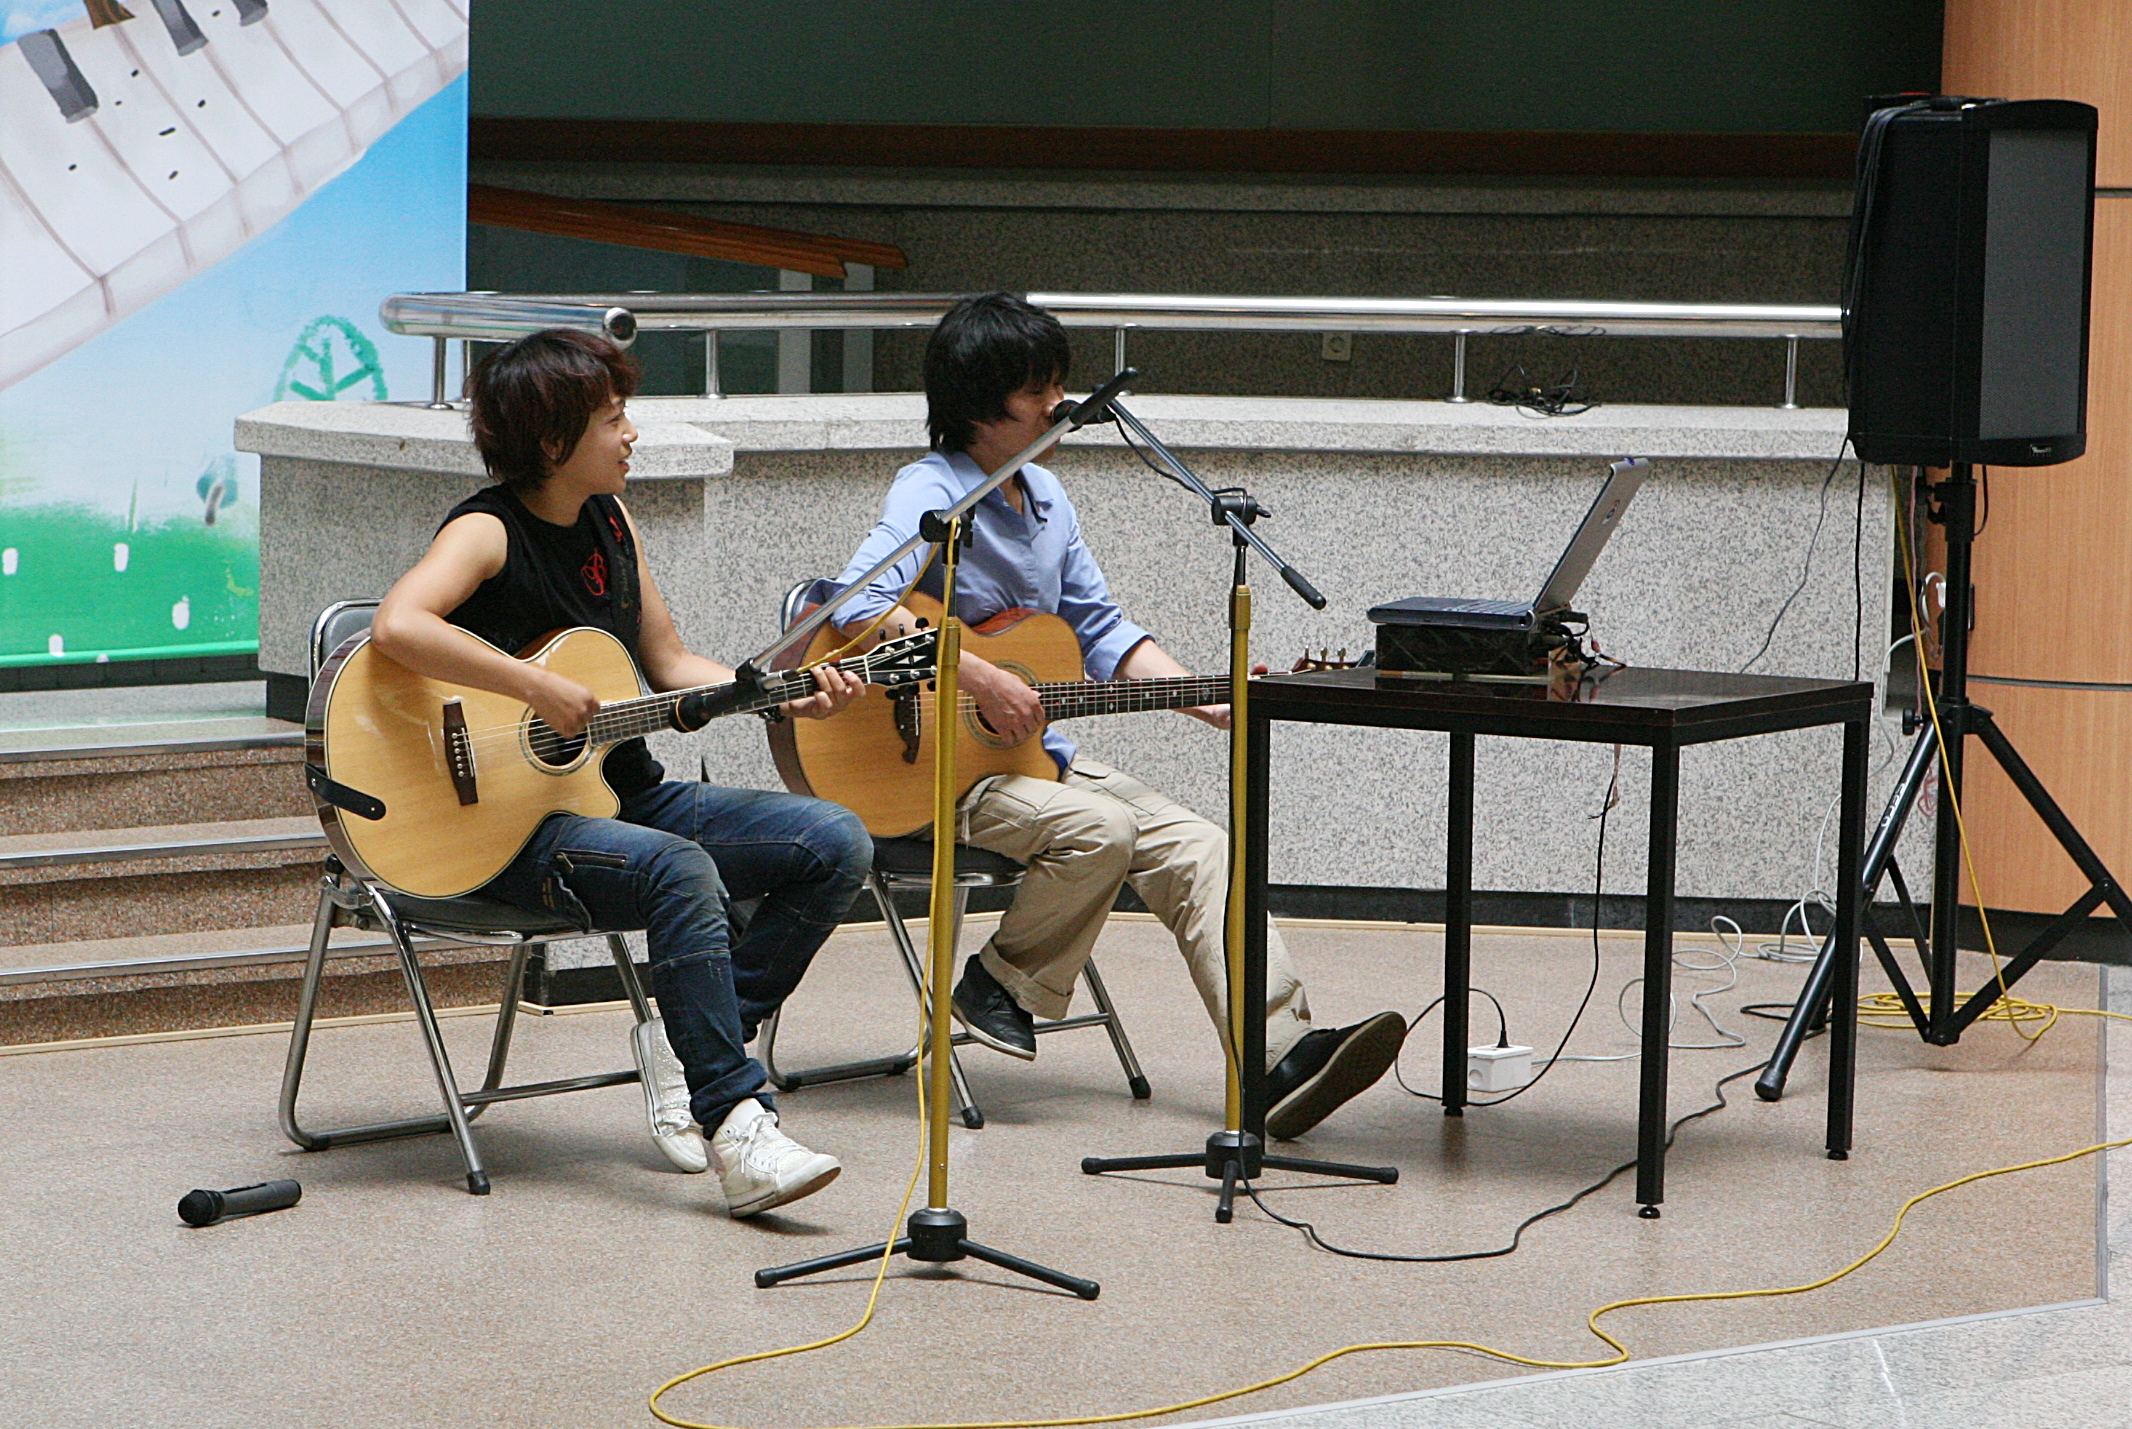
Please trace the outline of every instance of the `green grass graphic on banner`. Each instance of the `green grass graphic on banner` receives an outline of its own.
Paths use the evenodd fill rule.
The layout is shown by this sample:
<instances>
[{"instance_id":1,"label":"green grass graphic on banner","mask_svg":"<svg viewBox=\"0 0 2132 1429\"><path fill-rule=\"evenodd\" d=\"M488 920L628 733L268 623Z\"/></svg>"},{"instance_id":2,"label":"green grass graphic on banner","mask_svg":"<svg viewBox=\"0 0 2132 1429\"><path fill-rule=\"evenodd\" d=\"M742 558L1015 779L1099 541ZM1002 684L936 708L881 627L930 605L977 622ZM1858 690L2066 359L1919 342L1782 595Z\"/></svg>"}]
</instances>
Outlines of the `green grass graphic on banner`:
<instances>
[{"instance_id":1,"label":"green grass graphic on banner","mask_svg":"<svg viewBox=\"0 0 2132 1429\"><path fill-rule=\"evenodd\" d=\"M0 557L0 667L240 653L256 648L258 557L254 523L174 519L130 530L125 517L83 507L45 506L9 511Z\"/></svg>"}]
</instances>

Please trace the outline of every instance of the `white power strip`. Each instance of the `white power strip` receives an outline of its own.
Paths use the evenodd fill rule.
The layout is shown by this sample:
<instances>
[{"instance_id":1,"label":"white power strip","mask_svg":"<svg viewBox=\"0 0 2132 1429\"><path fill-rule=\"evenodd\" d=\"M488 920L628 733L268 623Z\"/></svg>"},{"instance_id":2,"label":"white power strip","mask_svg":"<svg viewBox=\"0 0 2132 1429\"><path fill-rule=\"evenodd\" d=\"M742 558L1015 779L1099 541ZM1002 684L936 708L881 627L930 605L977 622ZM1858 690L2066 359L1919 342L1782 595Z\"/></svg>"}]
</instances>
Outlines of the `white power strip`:
<instances>
[{"instance_id":1,"label":"white power strip","mask_svg":"<svg viewBox=\"0 0 2132 1429\"><path fill-rule=\"evenodd\" d=\"M1528 1084L1532 1078L1532 1048L1524 1046L1481 1046L1469 1048L1467 1067L1467 1090L1477 1092L1500 1092L1516 1090Z\"/></svg>"}]
</instances>

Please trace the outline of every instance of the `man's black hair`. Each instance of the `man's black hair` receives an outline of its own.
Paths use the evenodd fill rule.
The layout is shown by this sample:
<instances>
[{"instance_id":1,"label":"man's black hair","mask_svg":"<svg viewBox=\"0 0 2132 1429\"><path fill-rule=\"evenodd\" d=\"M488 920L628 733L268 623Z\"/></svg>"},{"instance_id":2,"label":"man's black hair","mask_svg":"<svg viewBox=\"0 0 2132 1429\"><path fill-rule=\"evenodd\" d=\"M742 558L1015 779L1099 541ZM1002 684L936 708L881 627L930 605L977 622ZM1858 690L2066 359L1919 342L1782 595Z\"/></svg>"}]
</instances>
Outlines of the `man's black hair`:
<instances>
[{"instance_id":1,"label":"man's black hair","mask_svg":"<svg viewBox=\"0 0 2132 1429\"><path fill-rule=\"evenodd\" d=\"M523 495L539 489L555 467L570 458L594 414L617 396L625 401L636 393L642 373L635 359L601 335L552 328L531 334L487 354L468 377L469 421L476 447L492 477Z\"/></svg>"},{"instance_id":2,"label":"man's black hair","mask_svg":"<svg viewBox=\"0 0 2132 1429\"><path fill-rule=\"evenodd\" d=\"M1066 332L1054 316L1006 292L993 292L962 298L943 316L928 340L924 362L930 444L935 451L965 451L976 438L975 424L1004 418L1006 396L1036 383L1065 382L1071 362Z\"/></svg>"}]
</instances>

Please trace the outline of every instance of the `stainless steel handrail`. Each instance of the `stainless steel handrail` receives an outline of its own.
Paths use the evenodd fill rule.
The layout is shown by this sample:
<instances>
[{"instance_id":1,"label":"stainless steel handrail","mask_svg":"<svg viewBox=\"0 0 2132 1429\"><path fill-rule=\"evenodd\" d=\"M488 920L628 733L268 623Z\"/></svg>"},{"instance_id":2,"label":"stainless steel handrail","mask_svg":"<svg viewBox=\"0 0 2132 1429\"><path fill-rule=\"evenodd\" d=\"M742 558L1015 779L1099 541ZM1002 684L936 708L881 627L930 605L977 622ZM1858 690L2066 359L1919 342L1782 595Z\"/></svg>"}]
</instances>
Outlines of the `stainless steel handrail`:
<instances>
[{"instance_id":1,"label":"stainless steel handrail","mask_svg":"<svg viewBox=\"0 0 2132 1429\"><path fill-rule=\"evenodd\" d=\"M1218 331L1317 331L1455 335L1454 401L1463 401L1464 341L1471 335L1645 336L1783 339L1788 343L1785 407L1795 406L1796 342L1841 337L1841 310L1831 305L1698 304L1466 298L1263 297L1029 292L1026 297L1070 327L1117 329L1121 339L1128 329ZM443 340L513 338L540 326L565 326L610 332L626 317L635 331L878 329L932 326L960 295L856 292L721 294L608 293L571 295L407 294L385 300L380 317L393 332Z\"/></svg>"}]
</instances>

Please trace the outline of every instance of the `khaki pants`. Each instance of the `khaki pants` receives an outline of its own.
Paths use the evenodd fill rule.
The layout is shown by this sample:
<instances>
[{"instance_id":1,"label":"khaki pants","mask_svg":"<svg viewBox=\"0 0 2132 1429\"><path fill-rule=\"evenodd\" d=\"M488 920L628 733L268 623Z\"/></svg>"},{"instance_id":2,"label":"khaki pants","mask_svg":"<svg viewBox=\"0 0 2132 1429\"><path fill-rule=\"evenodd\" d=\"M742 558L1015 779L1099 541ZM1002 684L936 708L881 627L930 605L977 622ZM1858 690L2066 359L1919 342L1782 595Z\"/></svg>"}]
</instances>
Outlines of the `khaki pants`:
<instances>
[{"instance_id":1,"label":"khaki pants","mask_svg":"<svg viewBox=\"0 0 2132 1429\"><path fill-rule=\"evenodd\" d=\"M994 935L978 954L987 970L1034 1016L1061 1018L1121 884L1128 882L1174 937L1226 1051L1228 1038L1224 930L1228 878L1226 833L1178 803L1127 775L1088 758L1077 758L1059 783L1011 774L980 783L960 806L966 842L1027 864L1027 873ZM1310 1027L1307 999L1280 935L1268 920L1267 938L1266 1052L1270 1068Z\"/></svg>"}]
</instances>

